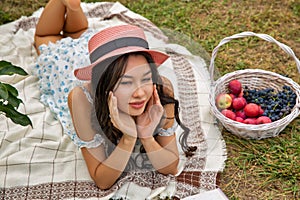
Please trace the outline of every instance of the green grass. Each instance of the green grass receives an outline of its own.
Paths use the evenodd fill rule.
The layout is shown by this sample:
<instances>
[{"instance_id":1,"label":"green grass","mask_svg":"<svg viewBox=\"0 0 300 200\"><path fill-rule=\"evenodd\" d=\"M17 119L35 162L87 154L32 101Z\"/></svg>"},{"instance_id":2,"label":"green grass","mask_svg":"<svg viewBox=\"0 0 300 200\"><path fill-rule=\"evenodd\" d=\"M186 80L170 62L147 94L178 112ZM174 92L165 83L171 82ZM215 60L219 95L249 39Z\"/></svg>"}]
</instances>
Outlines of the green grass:
<instances>
[{"instance_id":1,"label":"green grass","mask_svg":"<svg viewBox=\"0 0 300 200\"><path fill-rule=\"evenodd\" d=\"M250 0L246 1L236 0L120 0L120 2L135 12L147 18L161 28L176 31L179 35L184 35L183 44L187 41L192 51L197 51L200 46L210 54L215 46L225 37L244 31L250 31L268 34L291 47L300 58L300 2L293 0L270 0L260 1ZM300 199L300 121L298 116L278 137L260 140L250 140L240 139L223 129L223 135L227 145L228 157L225 170L222 175L220 187L230 199ZM299 84L300 76L296 69L295 62L280 49L276 45L270 44L257 38L244 38L230 43L221 47L217 56L216 65L220 75L240 69L255 68L260 68L287 75ZM1 0L0 5L0 25L16 19L23 15L29 15L39 7L45 4L46 0Z\"/></svg>"},{"instance_id":2,"label":"green grass","mask_svg":"<svg viewBox=\"0 0 300 200\"><path fill-rule=\"evenodd\" d=\"M246 140L237 138L227 134L224 135L228 146L230 146L229 162L231 163L229 171L225 171L225 180L230 180L229 183L226 183L227 187L233 189L238 184L242 194L249 193L249 197L253 198L260 197L259 199L264 199L267 197L271 199L291 199L294 197L299 197L300 186L299 183L300 172L299 157L300 153L299 144L300 139L299 130L296 125L296 120L285 130L283 134L279 137L256 141L257 140ZM238 175L239 179L232 179L232 174L228 174L228 172ZM239 181L233 184L232 183L233 180ZM243 189L243 186L247 186L248 187Z\"/></svg>"}]
</instances>

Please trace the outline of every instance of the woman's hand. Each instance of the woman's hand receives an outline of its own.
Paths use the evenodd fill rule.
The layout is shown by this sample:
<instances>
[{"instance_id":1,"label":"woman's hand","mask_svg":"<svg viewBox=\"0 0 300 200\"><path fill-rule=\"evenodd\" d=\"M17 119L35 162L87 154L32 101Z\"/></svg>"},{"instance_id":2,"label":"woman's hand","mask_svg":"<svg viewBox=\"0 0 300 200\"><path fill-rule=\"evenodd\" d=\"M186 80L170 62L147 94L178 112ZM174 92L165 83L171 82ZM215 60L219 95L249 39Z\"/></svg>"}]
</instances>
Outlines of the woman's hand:
<instances>
[{"instance_id":1,"label":"woman's hand","mask_svg":"<svg viewBox=\"0 0 300 200\"><path fill-rule=\"evenodd\" d=\"M113 94L110 90L108 102L109 106L110 115L111 121L115 127L119 129L124 135L129 136L135 138L137 138L137 132L136 125L133 118L129 115L119 110L117 104L117 99Z\"/></svg>"},{"instance_id":2,"label":"woman's hand","mask_svg":"<svg viewBox=\"0 0 300 200\"><path fill-rule=\"evenodd\" d=\"M155 129L159 123L163 114L164 110L163 106L161 104L158 93L155 85L154 84L153 89L153 94L149 101L145 110L141 115L136 118L137 127L138 137L143 139L147 138L152 137L153 133Z\"/></svg>"}]
</instances>

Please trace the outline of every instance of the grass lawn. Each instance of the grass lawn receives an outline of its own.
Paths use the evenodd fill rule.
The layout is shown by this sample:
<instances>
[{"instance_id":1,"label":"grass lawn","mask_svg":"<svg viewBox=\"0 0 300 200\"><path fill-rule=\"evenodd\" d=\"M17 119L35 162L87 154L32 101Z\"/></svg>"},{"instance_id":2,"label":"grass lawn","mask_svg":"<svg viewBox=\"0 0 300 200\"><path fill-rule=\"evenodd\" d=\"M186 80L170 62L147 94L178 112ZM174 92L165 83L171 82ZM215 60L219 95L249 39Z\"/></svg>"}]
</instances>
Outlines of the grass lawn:
<instances>
[{"instance_id":1,"label":"grass lawn","mask_svg":"<svg viewBox=\"0 0 300 200\"><path fill-rule=\"evenodd\" d=\"M201 46L210 54L215 46L225 37L244 31L250 31L269 34L276 39L292 48L297 56L300 57L300 2L296 0L251 0L245 1L239 0L120 0L120 2L135 12L142 15L150 20L159 27L174 30L191 38L196 44ZM228 157L225 170L222 175L220 187L230 199L300 199L300 120L298 116L278 137L261 140L250 140L240 139L223 129L223 135L227 145ZM275 45L253 37L236 40L224 45L219 51L215 65L218 69L220 75L240 69L253 68L259 68L286 75L299 84L300 78L294 61ZM0 24L15 20L24 15L29 15L38 8L45 5L46 0L1 0L0 5Z\"/></svg>"}]
</instances>

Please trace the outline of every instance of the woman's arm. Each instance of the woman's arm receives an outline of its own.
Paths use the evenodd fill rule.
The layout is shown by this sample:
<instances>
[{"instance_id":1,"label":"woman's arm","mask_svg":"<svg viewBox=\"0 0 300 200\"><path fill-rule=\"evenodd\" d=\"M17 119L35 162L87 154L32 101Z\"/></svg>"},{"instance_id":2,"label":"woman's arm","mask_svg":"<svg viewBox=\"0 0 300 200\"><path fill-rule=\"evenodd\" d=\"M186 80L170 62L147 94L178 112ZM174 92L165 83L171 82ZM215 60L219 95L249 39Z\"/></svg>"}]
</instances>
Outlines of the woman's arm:
<instances>
[{"instance_id":1,"label":"woman's arm","mask_svg":"<svg viewBox=\"0 0 300 200\"><path fill-rule=\"evenodd\" d=\"M134 146L136 140L128 139L124 135L118 144L111 154L102 162L94 159L93 153L91 154L90 150L86 148L81 149L86 162L91 176L95 182L97 186L101 189L107 189L111 187L117 180L120 176L124 170L127 164Z\"/></svg>"},{"instance_id":2,"label":"woman's arm","mask_svg":"<svg viewBox=\"0 0 300 200\"><path fill-rule=\"evenodd\" d=\"M177 172L177 167L179 160L179 155L177 145L176 137L175 133L170 136L157 136L156 139L152 136L150 137L140 138L143 145L152 164L157 171L163 174L171 174L175 175ZM174 104L168 104L164 106L165 114L165 119L163 127L165 129L171 128L173 126L175 118L174 117ZM173 87L170 81L166 78L162 77L164 89L164 93L170 97L174 97Z\"/></svg>"},{"instance_id":3,"label":"woman's arm","mask_svg":"<svg viewBox=\"0 0 300 200\"><path fill-rule=\"evenodd\" d=\"M118 144L111 154L106 158L105 153L103 144L96 148L81 148L82 154L84 158L88 168L89 173L92 178L100 189L107 189L111 187L117 180L124 170L130 157L132 151L136 141L136 138L123 135ZM77 87L72 90L69 95L68 99L68 103L70 110L75 130L79 138L84 141L90 141L94 139L95 133L92 127L91 122L91 105L88 101L82 89Z\"/></svg>"},{"instance_id":4,"label":"woman's arm","mask_svg":"<svg viewBox=\"0 0 300 200\"><path fill-rule=\"evenodd\" d=\"M173 134L173 136L158 136L157 140L156 141L153 137L141 139L141 141L146 151L150 161L154 167L157 171L163 174L170 174L174 175L177 174L178 170L177 168L179 160L178 150L177 147L176 138Z\"/></svg>"}]
</instances>

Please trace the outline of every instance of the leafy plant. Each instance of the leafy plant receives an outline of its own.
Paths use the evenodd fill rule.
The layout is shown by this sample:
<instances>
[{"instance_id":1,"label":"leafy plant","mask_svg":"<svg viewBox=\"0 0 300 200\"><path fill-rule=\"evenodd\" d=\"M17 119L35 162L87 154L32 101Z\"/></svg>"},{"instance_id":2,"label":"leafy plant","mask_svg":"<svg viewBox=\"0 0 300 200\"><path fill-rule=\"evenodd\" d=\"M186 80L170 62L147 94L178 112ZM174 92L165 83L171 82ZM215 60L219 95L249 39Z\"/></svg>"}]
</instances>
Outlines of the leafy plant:
<instances>
[{"instance_id":1,"label":"leafy plant","mask_svg":"<svg viewBox=\"0 0 300 200\"><path fill-rule=\"evenodd\" d=\"M20 104L24 102L22 100L18 98L18 92L16 88L9 84L0 82L0 114L4 114L5 116L9 118L15 123L20 125L25 126L29 125L32 126L32 123L28 116L17 111L18 108ZM8 75L10 76L14 74L18 74L24 76L28 74L21 68L17 66L13 65L9 62L1 60L0 63L0 75Z\"/></svg>"}]
</instances>

